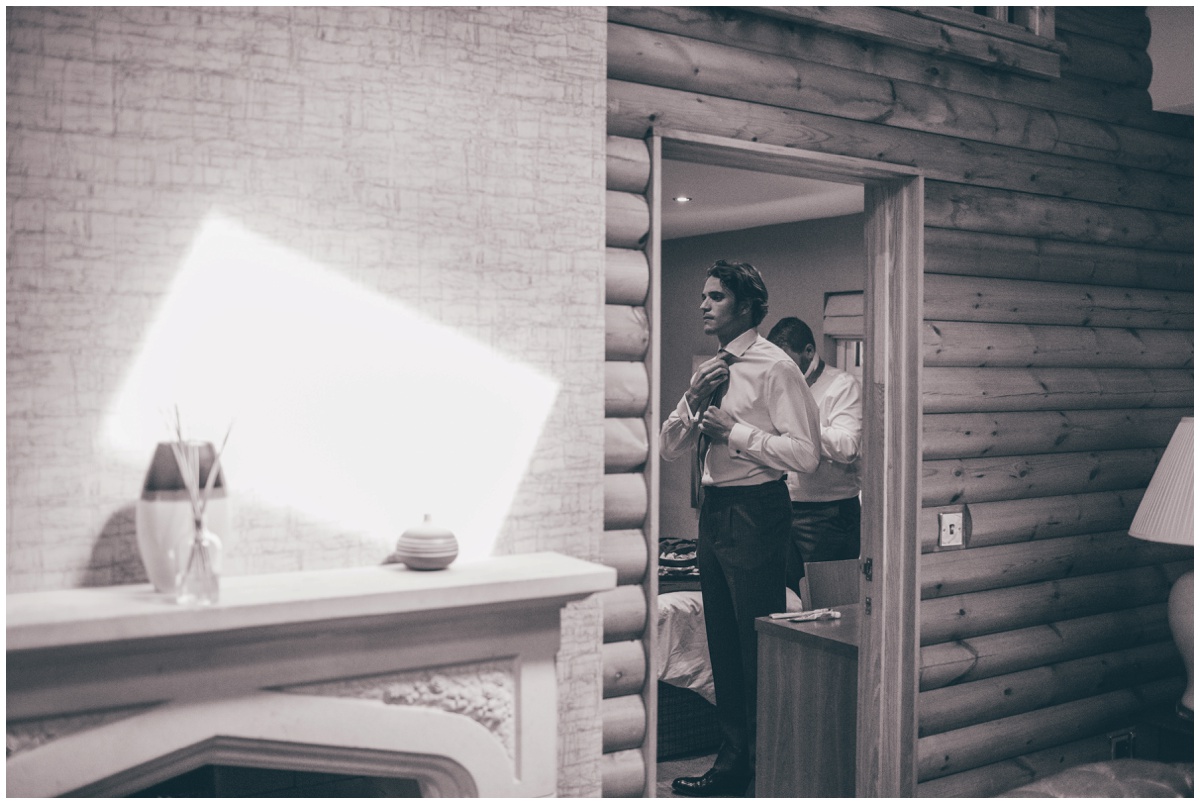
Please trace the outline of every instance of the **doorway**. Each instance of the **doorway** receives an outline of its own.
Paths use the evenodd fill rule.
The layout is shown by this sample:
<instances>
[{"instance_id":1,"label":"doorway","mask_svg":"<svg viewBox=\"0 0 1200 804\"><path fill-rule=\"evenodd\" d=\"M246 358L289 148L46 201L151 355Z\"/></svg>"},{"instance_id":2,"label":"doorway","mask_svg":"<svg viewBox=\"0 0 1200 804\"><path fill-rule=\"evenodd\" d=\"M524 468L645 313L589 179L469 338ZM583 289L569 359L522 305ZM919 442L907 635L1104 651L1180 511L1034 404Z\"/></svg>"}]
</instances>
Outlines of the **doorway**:
<instances>
[{"instance_id":1,"label":"doorway","mask_svg":"<svg viewBox=\"0 0 1200 804\"><path fill-rule=\"evenodd\" d=\"M663 207L674 201L663 196L664 161L679 161L860 186L863 198L862 233L866 262L862 292L862 371L864 402L864 455L861 468L863 506L859 595L860 617L856 795L874 797L912 795L915 788L917 662L918 658L917 515L919 510L921 321L923 256L923 182L919 171L899 166L685 132L657 130L650 136L651 172L649 195L651 222L647 252L651 275L647 311L652 322L648 361L656 374L662 365L663 255ZM655 440L651 438L651 536L657 536L662 481ZM654 416L672 404L658 382L652 380Z\"/></svg>"}]
</instances>

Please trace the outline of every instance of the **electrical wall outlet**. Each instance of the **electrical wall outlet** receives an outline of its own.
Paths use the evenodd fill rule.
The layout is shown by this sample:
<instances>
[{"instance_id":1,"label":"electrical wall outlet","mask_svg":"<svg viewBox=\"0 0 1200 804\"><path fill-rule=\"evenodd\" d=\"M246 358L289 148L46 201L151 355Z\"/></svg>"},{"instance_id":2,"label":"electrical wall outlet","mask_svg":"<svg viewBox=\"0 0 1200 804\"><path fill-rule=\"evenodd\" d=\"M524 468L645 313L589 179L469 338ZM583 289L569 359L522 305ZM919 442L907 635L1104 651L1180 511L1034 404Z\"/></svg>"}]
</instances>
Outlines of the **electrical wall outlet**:
<instances>
[{"instance_id":1,"label":"electrical wall outlet","mask_svg":"<svg viewBox=\"0 0 1200 804\"><path fill-rule=\"evenodd\" d=\"M939 526L939 533L938 544L940 548L965 547L964 518L962 512L942 512L938 514Z\"/></svg>"}]
</instances>

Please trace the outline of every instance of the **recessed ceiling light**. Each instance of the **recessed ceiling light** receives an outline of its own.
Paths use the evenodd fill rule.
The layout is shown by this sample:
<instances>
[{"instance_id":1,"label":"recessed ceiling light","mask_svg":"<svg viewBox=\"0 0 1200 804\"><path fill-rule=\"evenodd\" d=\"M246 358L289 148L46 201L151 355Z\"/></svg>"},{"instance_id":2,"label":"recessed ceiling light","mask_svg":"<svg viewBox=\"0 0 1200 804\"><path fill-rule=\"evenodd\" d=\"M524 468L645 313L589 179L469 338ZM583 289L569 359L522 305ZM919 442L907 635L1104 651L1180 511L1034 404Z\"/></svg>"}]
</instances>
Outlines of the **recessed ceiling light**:
<instances>
[{"instance_id":1,"label":"recessed ceiling light","mask_svg":"<svg viewBox=\"0 0 1200 804\"><path fill-rule=\"evenodd\" d=\"M682 195L681 196L677 196L672 199L678 203L686 203L692 200L689 196Z\"/></svg>"}]
</instances>

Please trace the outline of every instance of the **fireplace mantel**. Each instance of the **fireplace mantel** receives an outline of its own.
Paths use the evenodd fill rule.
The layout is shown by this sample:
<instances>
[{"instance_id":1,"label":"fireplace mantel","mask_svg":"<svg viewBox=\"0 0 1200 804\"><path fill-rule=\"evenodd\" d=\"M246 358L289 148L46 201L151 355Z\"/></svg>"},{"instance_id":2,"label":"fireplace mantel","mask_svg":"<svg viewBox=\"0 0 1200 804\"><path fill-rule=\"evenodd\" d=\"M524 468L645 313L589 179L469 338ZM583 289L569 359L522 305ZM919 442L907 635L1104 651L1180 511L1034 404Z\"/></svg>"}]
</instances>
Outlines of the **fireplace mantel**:
<instances>
[{"instance_id":1,"label":"fireplace mantel","mask_svg":"<svg viewBox=\"0 0 1200 804\"><path fill-rule=\"evenodd\" d=\"M203 764L233 764L418 778L426 795L542 796L555 795L557 695L554 659L558 648L561 606L615 585L614 570L550 552L457 563L437 572L414 572L399 565L223 578L219 606L179 607L147 584L7 595L8 795L124 794Z\"/></svg>"}]
</instances>

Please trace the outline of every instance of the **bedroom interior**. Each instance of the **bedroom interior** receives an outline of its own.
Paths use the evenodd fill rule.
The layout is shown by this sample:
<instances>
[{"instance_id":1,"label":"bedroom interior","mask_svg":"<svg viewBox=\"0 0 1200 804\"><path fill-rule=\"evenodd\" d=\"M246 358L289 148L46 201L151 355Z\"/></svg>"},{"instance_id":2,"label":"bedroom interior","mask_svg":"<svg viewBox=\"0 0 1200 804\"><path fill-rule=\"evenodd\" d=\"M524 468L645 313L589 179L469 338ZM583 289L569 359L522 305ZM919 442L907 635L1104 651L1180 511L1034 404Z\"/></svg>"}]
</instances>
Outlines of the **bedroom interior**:
<instances>
[{"instance_id":1,"label":"bedroom interior","mask_svg":"<svg viewBox=\"0 0 1200 804\"><path fill-rule=\"evenodd\" d=\"M6 450L7 794L161 794L160 783L198 778L216 794L653 797L659 755L695 750L697 701L658 679L663 651L661 545L690 526L677 468L658 462L653 436L702 340L688 277L727 251L764 265L774 318L791 313L840 336L862 321L862 372L881 442L866 479L863 560L850 563L845 641L817 623L790 625L767 640L781 667L800 666L792 651L825 650L831 728L839 734L836 784L854 796L989 797L1033 788L1071 796L1084 781L1142 796L1146 768L1192 771L1192 720L1176 715L1193 673L1171 632L1169 610L1192 578L1193 547L1129 534L1174 433L1194 413L1192 91L1163 103L1158 43L1186 27L1153 7L956 9L951 7L8 8ZM221 409L183 412L201 439L220 443L237 392L253 411L237 418L223 465L227 527L220 603L193 609L153 592L139 549L136 508L161 428L156 405L188 388ZM752 208L777 178L854 185L862 206L815 220L750 218L725 232L671 230L672 181L698 167L734 195L726 170L753 170ZM452 528L463 550L447 569L422 573L388 561L399 536L429 513ZM769 735L784 752L818 731L788 715ZM938 544L942 516L962 516L964 545ZM786 793L805 790L782 761L770 782ZM813 293L796 268L829 268Z\"/></svg>"}]
</instances>

